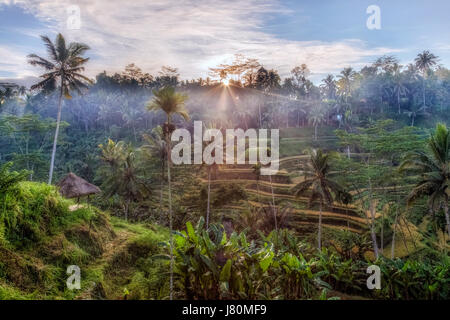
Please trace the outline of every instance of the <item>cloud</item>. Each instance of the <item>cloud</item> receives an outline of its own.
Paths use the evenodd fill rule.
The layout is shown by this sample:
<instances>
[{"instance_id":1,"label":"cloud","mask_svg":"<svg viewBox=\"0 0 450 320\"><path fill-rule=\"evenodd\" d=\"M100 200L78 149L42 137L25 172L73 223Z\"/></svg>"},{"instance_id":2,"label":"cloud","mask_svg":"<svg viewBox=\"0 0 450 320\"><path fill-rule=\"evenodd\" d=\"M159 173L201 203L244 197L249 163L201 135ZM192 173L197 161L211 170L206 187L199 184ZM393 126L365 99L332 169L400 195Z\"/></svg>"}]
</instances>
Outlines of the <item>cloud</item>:
<instances>
[{"instance_id":1,"label":"cloud","mask_svg":"<svg viewBox=\"0 0 450 320\"><path fill-rule=\"evenodd\" d=\"M202 0L135 0L127 2L116 0L80 0L76 1L64 0L32 0L26 1L8 0L20 6L44 22L53 33L61 32L72 41L81 41L90 45L92 58L88 66L88 74L92 76L103 70L110 72L119 71L127 64L133 62L146 71L155 74L163 64L179 67L181 78L207 77L209 68L230 59L237 52L253 58L258 58L267 68L277 68L284 77L296 65L306 62L315 75L334 73L348 65L359 66L376 56L396 52L393 48L368 48L364 42L359 40L346 40L333 42L313 41L299 41L280 39L276 35L264 32L265 23L272 17L291 13L274 0L261 1L221 0L208 1ZM81 30L67 30L68 8L75 3L81 8Z\"/></svg>"},{"instance_id":2,"label":"cloud","mask_svg":"<svg viewBox=\"0 0 450 320\"><path fill-rule=\"evenodd\" d=\"M0 45L0 71L5 72L11 74L15 74L19 78L30 76L36 75L34 68L27 63L26 54L23 48L19 48L8 46L8 47Z\"/></svg>"}]
</instances>

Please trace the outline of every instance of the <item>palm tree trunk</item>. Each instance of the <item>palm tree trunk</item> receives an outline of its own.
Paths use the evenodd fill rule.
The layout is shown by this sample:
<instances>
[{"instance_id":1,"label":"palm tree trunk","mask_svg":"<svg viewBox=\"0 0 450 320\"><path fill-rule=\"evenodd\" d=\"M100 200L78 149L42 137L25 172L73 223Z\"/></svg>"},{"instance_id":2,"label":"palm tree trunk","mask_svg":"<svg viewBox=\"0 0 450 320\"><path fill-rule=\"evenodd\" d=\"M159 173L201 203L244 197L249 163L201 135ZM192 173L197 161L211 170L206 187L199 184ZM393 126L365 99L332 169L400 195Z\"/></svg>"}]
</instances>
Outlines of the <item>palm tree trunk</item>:
<instances>
[{"instance_id":1,"label":"palm tree trunk","mask_svg":"<svg viewBox=\"0 0 450 320\"><path fill-rule=\"evenodd\" d=\"M426 104L425 95L425 75L423 75L422 81L423 97L423 106L424 108Z\"/></svg>"},{"instance_id":2,"label":"palm tree trunk","mask_svg":"<svg viewBox=\"0 0 450 320\"><path fill-rule=\"evenodd\" d=\"M126 200L125 211L125 221L129 220L128 219L129 204L129 200Z\"/></svg>"},{"instance_id":3,"label":"palm tree trunk","mask_svg":"<svg viewBox=\"0 0 450 320\"><path fill-rule=\"evenodd\" d=\"M380 242L381 248L381 253L383 256L384 248L384 211L382 208L381 228Z\"/></svg>"},{"instance_id":4,"label":"palm tree trunk","mask_svg":"<svg viewBox=\"0 0 450 320\"><path fill-rule=\"evenodd\" d=\"M401 114L400 103L400 91L398 91L397 95L398 109L398 114Z\"/></svg>"},{"instance_id":5,"label":"palm tree trunk","mask_svg":"<svg viewBox=\"0 0 450 320\"><path fill-rule=\"evenodd\" d=\"M211 168L209 168L208 173L208 187L207 204L206 222L206 229L208 229L209 225L210 207L210 202L211 184Z\"/></svg>"},{"instance_id":6,"label":"palm tree trunk","mask_svg":"<svg viewBox=\"0 0 450 320\"><path fill-rule=\"evenodd\" d=\"M447 195L445 195L444 200L444 210L446 221L448 234L450 240L450 222L449 213L448 200L449 200Z\"/></svg>"},{"instance_id":7,"label":"palm tree trunk","mask_svg":"<svg viewBox=\"0 0 450 320\"><path fill-rule=\"evenodd\" d=\"M170 241L170 286L169 299L173 301L173 270L174 266L173 245L173 227L172 206L171 183L171 173L170 166L171 162L170 149L170 115L167 115L167 122L168 124L167 129L168 131L166 136L167 154L167 163L168 185L168 189L169 211L169 219Z\"/></svg>"},{"instance_id":8,"label":"palm tree trunk","mask_svg":"<svg viewBox=\"0 0 450 320\"><path fill-rule=\"evenodd\" d=\"M395 241L396 231L397 223L398 211L398 207L397 205L395 219L394 221L393 234L391 249L391 259L394 259L395 247Z\"/></svg>"},{"instance_id":9,"label":"palm tree trunk","mask_svg":"<svg viewBox=\"0 0 450 320\"><path fill-rule=\"evenodd\" d=\"M375 258L378 259L379 255L375 229L375 210L373 201L371 200L370 206L371 220L371 236L373 244L374 254L375 254Z\"/></svg>"},{"instance_id":10,"label":"palm tree trunk","mask_svg":"<svg viewBox=\"0 0 450 320\"><path fill-rule=\"evenodd\" d=\"M260 202L260 192L259 181L259 177L257 180L257 194L258 202Z\"/></svg>"},{"instance_id":11,"label":"palm tree trunk","mask_svg":"<svg viewBox=\"0 0 450 320\"><path fill-rule=\"evenodd\" d=\"M347 209L345 209L347 220L347 231L349 231L350 225L349 227L350 222L349 224L349 217L348 206L346 203L345 208Z\"/></svg>"},{"instance_id":12,"label":"palm tree trunk","mask_svg":"<svg viewBox=\"0 0 450 320\"><path fill-rule=\"evenodd\" d=\"M61 117L62 110L63 96L63 80L61 80L61 87L58 106L57 120L54 138L52 151L51 158L49 173L49 177L48 184L51 184L52 182L54 167L57 143L59 132Z\"/></svg>"},{"instance_id":13,"label":"palm tree trunk","mask_svg":"<svg viewBox=\"0 0 450 320\"><path fill-rule=\"evenodd\" d=\"M319 218L318 235L318 246L319 252L321 249L321 245L322 227L322 199L320 202L320 209Z\"/></svg>"},{"instance_id":14,"label":"palm tree trunk","mask_svg":"<svg viewBox=\"0 0 450 320\"><path fill-rule=\"evenodd\" d=\"M262 127L262 123L261 108L260 103L258 103L259 118L259 123L261 129Z\"/></svg>"},{"instance_id":15,"label":"palm tree trunk","mask_svg":"<svg viewBox=\"0 0 450 320\"><path fill-rule=\"evenodd\" d=\"M315 135L315 140L317 140L317 127L319 126L315 125L314 128L314 133L315 131L314 137Z\"/></svg>"},{"instance_id":16,"label":"palm tree trunk","mask_svg":"<svg viewBox=\"0 0 450 320\"><path fill-rule=\"evenodd\" d=\"M160 217L162 217L162 208L163 192L163 180L161 180L160 187L160 196L159 205Z\"/></svg>"}]
</instances>

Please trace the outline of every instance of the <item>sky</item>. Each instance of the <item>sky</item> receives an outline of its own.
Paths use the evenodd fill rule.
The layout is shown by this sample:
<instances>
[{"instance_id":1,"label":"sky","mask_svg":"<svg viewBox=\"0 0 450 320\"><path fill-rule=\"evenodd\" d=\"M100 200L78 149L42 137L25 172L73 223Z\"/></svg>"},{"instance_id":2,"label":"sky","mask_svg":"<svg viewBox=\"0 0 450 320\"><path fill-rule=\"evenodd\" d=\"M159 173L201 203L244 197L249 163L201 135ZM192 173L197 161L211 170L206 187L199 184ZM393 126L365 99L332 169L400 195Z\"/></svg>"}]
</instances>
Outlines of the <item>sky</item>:
<instances>
[{"instance_id":1,"label":"sky","mask_svg":"<svg viewBox=\"0 0 450 320\"><path fill-rule=\"evenodd\" d=\"M351 66L358 69L383 55L395 55L404 64L410 63L420 51L429 50L440 57L440 64L450 67L450 20L447 16L450 11L450 0L245 0L135 0L131 1L113 0L0 0L0 79L7 79L26 84L32 83L42 70L27 64L26 56L31 53L47 55L39 35L48 35L52 40L59 31L70 41L84 42L91 47L87 54L90 58L85 72L90 78L105 70L109 73L120 72L128 63L134 63L147 72L155 75L163 65L177 67L183 80L208 76L208 68L230 62L235 54L239 53L251 58L256 58L268 69L277 69L282 77L287 76L292 68L303 63L307 64L312 73L311 77L314 82L318 82L328 74L337 74L345 67ZM370 15L366 11L371 4L380 7L380 29L368 29L366 22ZM73 5L80 9L80 28L73 27Z\"/></svg>"}]
</instances>

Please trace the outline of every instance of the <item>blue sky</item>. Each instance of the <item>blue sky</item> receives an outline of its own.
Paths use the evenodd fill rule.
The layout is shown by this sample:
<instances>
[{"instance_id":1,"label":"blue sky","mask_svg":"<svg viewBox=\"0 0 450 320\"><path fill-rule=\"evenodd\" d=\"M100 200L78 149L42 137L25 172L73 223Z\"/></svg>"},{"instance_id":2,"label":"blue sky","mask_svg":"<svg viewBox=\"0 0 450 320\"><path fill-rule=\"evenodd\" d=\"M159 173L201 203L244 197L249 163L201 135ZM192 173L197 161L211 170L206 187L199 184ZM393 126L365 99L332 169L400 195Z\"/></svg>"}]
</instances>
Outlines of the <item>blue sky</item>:
<instances>
[{"instance_id":1,"label":"blue sky","mask_svg":"<svg viewBox=\"0 0 450 320\"><path fill-rule=\"evenodd\" d=\"M230 60L236 52L258 59L268 68L277 68L284 77L295 66L305 62L311 69L313 80L318 81L328 73L337 73L346 66L352 66L357 69L384 54L394 54L405 64L411 62L419 51L428 49L440 57L440 62L448 67L450 63L450 20L447 16L450 11L450 0L423 1L387 0L305 0L301 1L251 0L246 1L230 0L188 0L135 0L128 2L116 0L44 0L36 1L0 0L0 78L24 79L38 75L40 70L26 64L27 53L46 54L38 35L45 34L52 38L60 31L71 41L84 41L92 47L88 54L91 58L86 72L90 77L103 70L113 72L122 70L126 64L133 62L146 71L155 74L163 64L178 67L182 78L204 77L208 76L208 68ZM381 10L381 30L369 30L366 26L367 15L366 8L370 5L378 5ZM74 4L79 6L81 14L81 28L77 30L67 30L67 8Z\"/></svg>"}]
</instances>

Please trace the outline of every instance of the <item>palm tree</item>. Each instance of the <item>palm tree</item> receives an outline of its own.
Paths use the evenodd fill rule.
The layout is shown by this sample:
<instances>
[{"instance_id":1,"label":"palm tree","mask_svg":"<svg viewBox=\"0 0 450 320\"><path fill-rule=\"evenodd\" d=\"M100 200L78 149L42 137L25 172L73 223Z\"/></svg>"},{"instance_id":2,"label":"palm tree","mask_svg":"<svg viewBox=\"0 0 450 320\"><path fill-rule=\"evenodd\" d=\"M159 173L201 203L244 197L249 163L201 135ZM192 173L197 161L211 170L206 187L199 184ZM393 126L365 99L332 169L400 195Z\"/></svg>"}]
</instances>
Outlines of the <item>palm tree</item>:
<instances>
[{"instance_id":1,"label":"palm tree","mask_svg":"<svg viewBox=\"0 0 450 320\"><path fill-rule=\"evenodd\" d=\"M450 132L445 124L438 124L434 134L431 134L427 144L428 152L416 152L409 154L400 166L400 170L409 170L418 171L422 177L421 181L417 184L409 194L406 200L409 204L421 197L428 196L428 204L430 211L434 213L443 205L445 215L448 233L450 238L450 224L448 202L449 202L450 164Z\"/></svg>"},{"instance_id":2,"label":"palm tree","mask_svg":"<svg viewBox=\"0 0 450 320\"><path fill-rule=\"evenodd\" d=\"M356 73L355 72L351 67L348 67L343 69L338 77L339 79L338 84L338 88L341 95L345 98L345 102L348 103L348 97L351 96L351 83Z\"/></svg>"},{"instance_id":3,"label":"palm tree","mask_svg":"<svg viewBox=\"0 0 450 320\"><path fill-rule=\"evenodd\" d=\"M252 167L253 171L254 175L255 173L257 184L257 194L258 202L260 202L260 189L259 185L261 177L261 163L259 162Z\"/></svg>"},{"instance_id":4,"label":"palm tree","mask_svg":"<svg viewBox=\"0 0 450 320\"><path fill-rule=\"evenodd\" d=\"M165 175L165 166L167 159L167 151L166 142L164 138L163 129L159 126L152 129L151 135L145 134L144 133L143 138L146 143L141 147L147 154L148 158L154 157L160 161L161 176L160 189L160 201L159 208L161 213L162 211L163 187Z\"/></svg>"},{"instance_id":5,"label":"palm tree","mask_svg":"<svg viewBox=\"0 0 450 320\"><path fill-rule=\"evenodd\" d=\"M205 165L207 166L208 178L207 199L206 218L206 222L205 226L207 230L209 227L210 216L211 206L211 175L213 171L216 174L219 167L220 166L216 163L210 164L209 165L204 161L200 169ZM210 122L207 127L205 125L205 130L212 129L218 129L218 128L217 123L215 122ZM203 143L203 149L202 147L203 151L209 143L205 141ZM215 157L215 152L213 151L211 155L211 156ZM221 128L218 130L222 130L222 128Z\"/></svg>"},{"instance_id":6,"label":"palm tree","mask_svg":"<svg viewBox=\"0 0 450 320\"><path fill-rule=\"evenodd\" d=\"M426 107L425 106L413 105L410 110L411 111L404 111L404 115L405 113L411 120L411 124L410 124L413 128L415 121L415 119L419 116L427 116L430 114L426 111Z\"/></svg>"},{"instance_id":7,"label":"palm tree","mask_svg":"<svg viewBox=\"0 0 450 320\"><path fill-rule=\"evenodd\" d=\"M415 59L415 65L422 73L422 78L423 100L423 106L424 108L426 104L425 95L425 78L428 72L432 66L436 65L438 59L439 58L427 50L420 53L419 53Z\"/></svg>"},{"instance_id":8,"label":"palm tree","mask_svg":"<svg viewBox=\"0 0 450 320\"><path fill-rule=\"evenodd\" d=\"M314 108L309 115L309 123L313 125L314 127L314 140L317 140L317 134L318 126L323 123L325 119L325 115L324 108L320 106L319 106L315 108Z\"/></svg>"},{"instance_id":9,"label":"palm tree","mask_svg":"<svg viewBox=\"0 0 450 320\"><path fill-rule=\"evenodd\" d=\"M170 140L171 134L176 127L172 124L172 116L177 114L183 117L185 121L189 120L189 116L188 112L185 108L185 103L188 98L187 95L176 93L174 87L165 87L158 91L153 90L154 97L147 105L147 109L150 111L157 111L161 110L166 113L167 121L164 125L163 132L166 140L167 154L167 171L168 187L169 209L170 246L170 300L173 300L173 265L174 261L173 256L173 237L172 230L173 226L172 209L171 184L170 165L171 161L170 152Z\"/></svg>"},{"instance_id":10,"label":"palm tree","mask_svg":"<svg viewBox=\"0 0 450 320\"><path fill-rule=\"evenodd\" d=\"M330 73L327 77L322 80L322 85L321 83L320 87L323 91L327 99L335 99L336 91L336 85L333 74L332 76Z\"/></svg>"},{"instance_id":11,"label":"palm tree","mask_svg":"<svg viewBox=\"0 0 450 320\"><path fill-rule=\"evenodd\" d=\"M31 173L27 170L23 170L19 172L15 171L10 171L13 165L13 162L8 162L0 166L0 196L2 199L2 208L5 208L7 193L17 187L17 186L21 181L25 180L27 176Z\"/></svg>"},{"instance_id":12,"label":"palm tree","mask_svg":"<svg viewBox=\"0 0 450 320\"><path fill-rule=\"evenodd\" d=\"M329 179L330 171L330 160L334 154L325 153L321 150L312 149L306 152L309 156L309 160L304 168L305 180L297 184L293 189L295 196L299 196L308 190L312 191L309 197L309 206L311 206L315 200L319 200L320 208L318 234L318 247L321 251L322 217L323 204L331 205L333 202L333 194L336 195L340 193L345 193L343 187L338 183L330 178Z\"/></svg>"},{"instance_id":13,"label":"palm tree","mask_svg":"<svg viewBox=\"0 0 450 320\"><path fill-rule=\"evenodd\" d=\"M124 201L124 210L125 220L128 220L131 202L140 201L146 198L151 192L148 186L148 182L143 176L142 168L137 165L136 157L136 153L131 146L126 144L122 141L116 143L109 139L106 145L99 145L102 153L100 158L106 165L101 167L99 172L103 179L102 188L106 197L112 197L114 194L120 196Z\"/></svg>"},{"instance_id":14,"label":"palm tree","mask_svg":"<svg viewBox=\"0 0 450 320\"><path fill-rule=\"evenodd\" d=\"M347 229L348 231L350 227L348 210L348 206L353 200L353 198L351 194L347 191L343 190L336 193L335 198L338 202L345 205L345 209L347 217Z\"/></svg>"},{"instance_id":15,"label":"palm tree","mask_svg":"<svg viewBox=\"0 0 450 320\"><path fill-rule=\"evenodd\" d=\"M89 59L81 56L90 48L82 43L73 42L66 46L66 41L62 35L58 34L54 43L46 36L41 36L41 38L47 48L49 59L45 59L35 54L28 55L29 63L34 66L42 67L47 71L40 77L44 79L31 87L32 90L39 89L45 92L50 92L55 90L59 84L59 97L57 119L49 172L49 178L48 183L51 185L52 181L58 136L60 126L63 98L71 99L70 91L74 91L81 93L81 88L88 88L88 84L92 84L92 80L79 73L85 70L83 66Z\"/></svg>"},{"instance_id":16,"label":"palm tree","mask_svg":"<svg viewBox=\"0 0 450 320\"><path fill-rule=\"evenodd\" d=\"M406 95L409 91L407 87L405 86L403 76L401 72L401 70L402 66L395 64L393 68L393 82L394 88L393 86L393 91L397 98L398 112L398 114L401 114L400 97Z\"/></svg>"}]
</instances>

